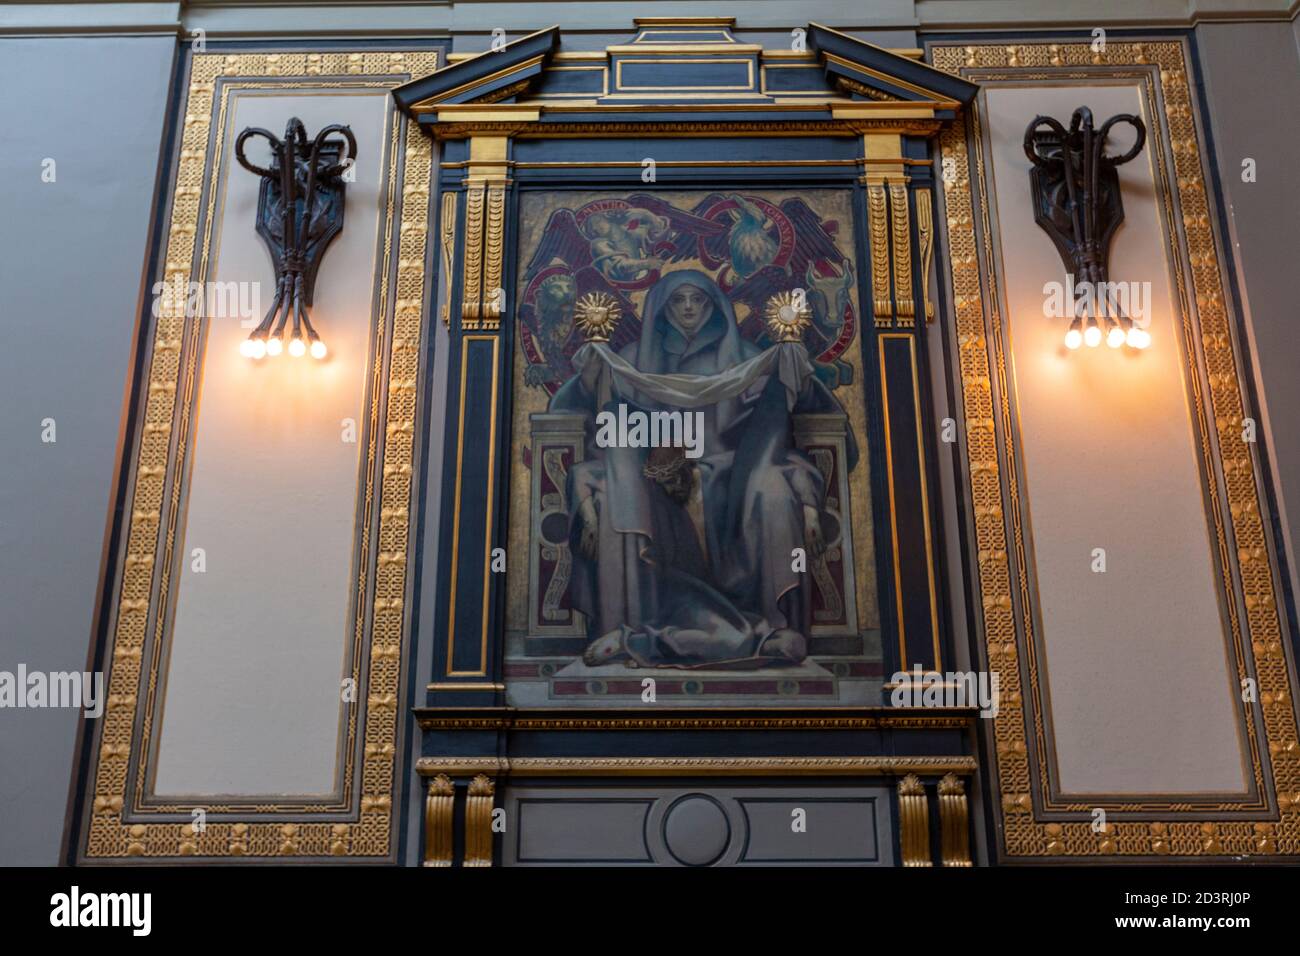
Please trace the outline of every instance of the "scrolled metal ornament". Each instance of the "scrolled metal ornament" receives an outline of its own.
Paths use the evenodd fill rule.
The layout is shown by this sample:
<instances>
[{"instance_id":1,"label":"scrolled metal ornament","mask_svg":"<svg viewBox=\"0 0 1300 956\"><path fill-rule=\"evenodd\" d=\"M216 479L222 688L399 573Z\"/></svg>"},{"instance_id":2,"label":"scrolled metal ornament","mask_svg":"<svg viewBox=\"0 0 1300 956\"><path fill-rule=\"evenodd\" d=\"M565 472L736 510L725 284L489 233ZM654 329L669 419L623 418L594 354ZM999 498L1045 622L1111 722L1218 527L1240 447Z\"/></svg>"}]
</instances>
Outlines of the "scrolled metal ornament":
<instances>
[{"instance_id":1,"label":"scrolled metal ornament","mask_svg":"<svg viewBox=\"0 0 1300 956\"><path fill-rule=\"evenodd\" d=\"M288 350L295 358L309 352L315 358L324 359L328 351L310 321L314 284L326 248L342 232L346 183L344 174L357 160L356 139L348 126L337 124L324 127L309 141L303 122L295 117L289 120L282 140L263 128L250 127L242 131L235 142L235 157L242 167L261 177L256 226L272 258L277 275L273 303L264 318L241 345L241 352L254 359L283 352L282 336L291 316L293 321ZM253 137L265 137L272 150L270 167L256 166L245 156L245 144ZM343 139L329 139L337 133Z\"/></svg>"},{"instance_id":2,"label":"scrolled metal ornament","mask_svg":"<svg viewBox=\"0 0 1300 956\"><path fill-rule=\"evenodd\" d=\"M1124 217L1121 192L1116 168L1134 159L1144 147L1147 132L1140 116L1119 113L1095 129L1091 110L1083 105L1073 112L1068 130L1057 119L1037 115L1025 130L1023 148L1032 165L1030 173L1031 193L1036 223L1049 235L1081 295L1070 294L1072 318L1065 344L1072 349L1086 341L1089 345L1100 344L1104 327L1108 344L1145 348L1150 342L1149 332L1135 324L1116 301L1115 290L1107 279L1110 242ZM1107 155L1104 148L1111 131L1118 123L1132 126L1136 135L1133 143L1123 154Z\"/></svg>"}]
</instances>

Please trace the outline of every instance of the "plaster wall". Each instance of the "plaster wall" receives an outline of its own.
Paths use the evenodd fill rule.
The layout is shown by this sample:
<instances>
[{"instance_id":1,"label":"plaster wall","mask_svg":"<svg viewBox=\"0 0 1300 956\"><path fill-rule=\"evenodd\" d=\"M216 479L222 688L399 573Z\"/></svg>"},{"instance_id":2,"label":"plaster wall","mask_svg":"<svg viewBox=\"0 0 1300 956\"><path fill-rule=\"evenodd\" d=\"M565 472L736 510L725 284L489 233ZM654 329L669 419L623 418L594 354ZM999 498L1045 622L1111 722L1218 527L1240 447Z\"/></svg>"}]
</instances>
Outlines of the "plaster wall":
<instances>
[{"instance_id":1,"label":"plaster wall","mask_svg":"<svg viewBox=\"0 0 1300 956\"><path fill-rule=\"evenodd\" d=\"M1045 317L1048 283L1065 283L1064 267L1051 241L1034 224L1027 162L1022 145L1025 127L1039 114L1066 118L1082 103L1101 121L1117 113L1143 113L1143 102L1136 85L993 87L986 91L991 203L996 210L1010 361L1011 419L1020 441L1030 570L1036 588L1039 640L1045 652L1046 696L1056 784L1065 794L1242 793L1247 783L1243 743L1212 556L1218 550L1208 523L1190 379L1164 226L1154 144L1118 171L1126 215L1112 243L1110 279L1146 292L1152 344L1148 349L1064 348L1065 319ZM1127 127L1116 139L1132 141Z\"/></svg>"},{"instance_id":2,"label":"plaster wall","mask_svg":"<svg viewBox=\"0 0 1300 956\"><path fill-rule=\"evenodd\" d=\"M345 652L357 628L355 542L359 534L360 455L366 442L366 383L374 321L372 305L391 109L387 90L333 94L232 95L217 197L214 282L258 282L263 306L247 324L237 316L213 317L207 323L183 536L178 545L177 592L156 771L157 794L321 794L333 791L339 734L344 715ZM255 361L240 355L238 346L273 298L274 274L267 250L253 232L260 180L233 162L233 141L248 126L280 132L289 116L302 118L310 136L331 122L348 124L357 138L356 182L347 185L344 229L325 253L316 289L313 324L330 351L324 361L284 354ZM249 144L251 162L268 162L263 140ZM202 549L204 569L196 573L196 549Z\"/></svg>"},{"instance_id":3,"label":"plaster wall","mask_svg":"<svg viewBox=\"0 0 1300 956\"><path fill-rule=\"evenodd\" d=\"M0 39L0 128L5 129L5 147L0 152L0 448L0 670L14 673L20 663L32 671L84 671L100 587L102 560L115 490L127 391L135 345L175 43L166 37ZM54 864L58 857L80 711L69 709L6 709L0 712L0 767L22 769L0 772L0 864ZM54 442L42 441L46 419L54 421Z\"/></svg>"}]
</instances>

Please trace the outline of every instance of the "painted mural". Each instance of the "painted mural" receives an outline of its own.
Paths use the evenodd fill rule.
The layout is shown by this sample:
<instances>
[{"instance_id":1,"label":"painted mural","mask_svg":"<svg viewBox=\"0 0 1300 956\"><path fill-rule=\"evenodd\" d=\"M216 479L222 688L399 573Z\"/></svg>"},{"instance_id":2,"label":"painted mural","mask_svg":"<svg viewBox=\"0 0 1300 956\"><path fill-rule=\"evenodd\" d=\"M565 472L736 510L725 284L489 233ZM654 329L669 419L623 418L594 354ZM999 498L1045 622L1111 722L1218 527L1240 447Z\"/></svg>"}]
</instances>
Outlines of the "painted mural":
<instances>
[{"instance_id":1,"label":"painted mural","mask_svg":"<svg viewBox=\"0 0 1300 956\"><path fill-rule=\"evenodd\" d=\"M506 675L510 702L522 706L610 706L644 700L689 705L865 703L878 698L880 667L853 226L847 191L720 191L619 194L527 193L522 197L510 536L513 555L528 555L526 580L516 559L509 586Z\"/></svg>"}]
</instances>

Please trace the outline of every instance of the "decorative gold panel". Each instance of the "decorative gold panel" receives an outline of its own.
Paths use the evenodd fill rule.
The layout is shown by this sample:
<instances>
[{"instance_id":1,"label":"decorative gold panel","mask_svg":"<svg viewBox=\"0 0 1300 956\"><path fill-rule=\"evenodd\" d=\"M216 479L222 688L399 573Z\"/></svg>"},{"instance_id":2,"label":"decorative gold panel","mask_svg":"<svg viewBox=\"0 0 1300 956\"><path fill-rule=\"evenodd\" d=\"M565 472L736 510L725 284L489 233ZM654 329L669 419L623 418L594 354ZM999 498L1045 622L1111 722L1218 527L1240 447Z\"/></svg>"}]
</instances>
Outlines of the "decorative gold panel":
<instances>
[{"instance_id":1,"label":"decorative gold panel","mask_svg":"<svg viewBox=\"0 0 1300 956\"><path fill-rule=\"evenodd\" d=\"M1026 572L1026 548L1007 397L1008 364L997 300L981 282L981 268L995 277L986 200L977 222L973 197L977 182L984 197L985 163L981 148L969 149L967 129L957 124L940 135L958 366L967 431L967 457L986 662L1001 675L1000 709L992 725L1001 849L1005 857L1211 857L1300 855L1300 755L1285 636L1276 603L1276 560L1264 526L1265 503L1252 453L1239 442L1244 408L1235 340L1213 228L1214 211L1206 182L1184 44L1179 41L1111 42L1099 53L1086 42L931 47L934 66L976 81L1130 79L1143 85L1158 187L1164 191L1165 229L1184 238L1188 255L1174 254L1172 263L1186 351L1193 363L1187 371L1207 474L1221 477L1228 513L1221 510L1217 493L1210 495L1210 518L1228 602L1237 677L1258 679L1259 704L1243 704L1256 785L1268 799L1256 804L1155 800L1052 804L1045 774L1031 766L1031 749L1044 753L1043 692L1034 642L1033 593ZM971 142L980 144L980 103L969 110ZM1090 810L1097 805L1111 814L1106 826L1094 832ZM1042 808L1061 812L1060 822L1039 819ZM1009 554L1014 551L1018 572L1013 583ZM1208 392L1202 385L1197 360L1203 361ZM1262 723L1264 741L1257 740L1256 722ZM1240 578L1240 607L1233 583Z\"/></svg>"},{"instance_id":2,"label":"decorative gold panel","mask_svg":"<svg viewBox=\"0 0 1300 956\"><path fill-rule=\"evenodd\" d=\"M970 854L968 824L969 818L967 798L962 780L950 772L939 781L938 788L942 860L945 867L971 867L972 863Z\"/></svg>"},{"instance_id":3,"label":"decorative gold panel","mask_svg":"<svg viewBox=\"0 0 1300 956\"><path fill-rule=\"evenodd\" d=\"M888 187L890 199L893 243L892 252L897 319L899 327L910 327L915 325L915 309L912 278L912 261L910 235L910 221L906 186L900 183L890 183Z\"/></svg>"},{"instance_id":4,"label":"decorative gold panel","mask_svg":"<svg viewBox=\"0 0 1300 956\"><path fill-rule=\"evenodd\" d=\"M484 240L484 300L482 313L483 327L488 330L499 330L503 305L502 273L504 250L504 219L505 191L504 186L493 184L487 187L487 219Z\"/></svg>"},{"instance_id":5,"label":"decorative gold panel","mask_svg":"<svg viewBox=\"0 0 1300 956\"><path fill-rule=\"evenodd\" d=\"M890 284L890 259L887 185L872 185L867 187L868 213L868 223L870 235L869 246L871 261L874 325L879 328L890 328L893 323L893 308Z\"/></svg>"},{"instance_id":6,"label":"decorative gold panel","mask_svg":"<svg viewBox=\"0 0 1300 956\"><path fill-rule=\"evenodd\" d=\"M493 844L492 821L495 786L491 778L483 774L478 774L471 781L468 788L465 817L465 852L464 867L488 867L492 865Z\"/></svg>"},{"instance_id":7,"label":"decorative gold panel","mask_svg":"<svg viewBox=\"0 0 1300 956\"><path fill-rule=\"evenodd\" d=\"M918 239L921 257L920 276L923 306L923 312L926 322L933 321L934 311L929 292L929 282L933 264L934 244L932 201L932 194L927 186L917 190L915 194Z\"/></svg>"},{"instance_id":8,"label":"decorative gold panel","mask_svg":"<svg viewBox=\"0 0 1300 956\"><path fill-rule=\"evenodd\" d=\"M380 507L377 539L362 531L362 555L377 551L373 606L360 605L370 611L369 682L362 680L364 717L348 733L364 733L359 802L352 805L201 805L211 815L237 810L272 819L245 824L211 820L197 832L189 822L125 822L126 813L189 813L190 806L139 807L148 734L154 726L153 699L159 685L167 601L182 491L180 467L190 437L202 323L185 317L184 303L166 301L153 326L141 398L140 429L131 454L132 474L124 550L107 649L108 701L97 730L90 774L92 793L80 852L83 859L256 856L387 856L394 842L392 794L397 737L416 397L424 298L424 269L432 153L430 139L417 133L402 145L406 126L398 117L391 128L385 237L394 235L393 221L400 220L398 249L386 237L378 272L381 285L375 324L380 348L392 352L387 381L379 382L384 352L376 356L372 423L387 422L381 447L374 427L365 488L366 515ZM333 90L367 86L386 89L437 69L438 51L194 54L184 108L174 189L168 214L161 278L169 284L206 281L216 199L212 185L219 177L230 89L237 87L282 90ZM327 810L352 812L348 821L312 821L309 816ZM387 342L386 311L391 301L394 311L391 342ZM394 253L398 262L395 287L387 278ZM137 701L145 706L137 735ZM306 822L283 820L286 814L309 817ZM380 480L377 500L371 474ZM358 620L357 641L366 630Z\"/></svg>"},{"instance_id":9,"label":"decorative gold panel","mask_svg":"<svg viewBox=\"0 0 1300 956\"><path fill-rule=\"evenodd\" d=\"M482 267L483 257L483 222L485 199L485 187L481 184L471 184L466 191L466 210L464 236L464 274L463 281L462 328L472 330L481 328Z\"/></svg>"},{"instance_id":10,"label":"decorative gold panel","mask_svg":"<svg viewBox=\"0 0 1300 956\"><path fill-rule=\"evenodd\" d=\"M453 260L455 245L455 235L458 195L455 191L447 191L442 198L440 248L441 246L442 278L444 285L444 297L441 307L440 318L445 328L450 328L450 300L453 277Z\"/></svg>"},{"instance_id":11,"label":"decorative gold panel","mask_svg":"<svg viewBox=\"0 0 1300 956\"><path fill-rule=\"evenodd\" d=\"M923 784L915 774L909 774L900 780L897 788L899 811L900 844L903 867L931 867L932 863L930 856L928 798Z\"/></svg>"},{"instance_id":12,"label":"decorative gold panel","mask_svg":"<svg viewBox=\"0 0 1300 956\"><path fill-rule=\"evenodd\" d=\"M450 867L453 859L453 832L454 786L450 778L444 774L439 774L429 781L426 799L425 832L425 851L423 865L427 867Z\"/></svg>"}]
</instances>

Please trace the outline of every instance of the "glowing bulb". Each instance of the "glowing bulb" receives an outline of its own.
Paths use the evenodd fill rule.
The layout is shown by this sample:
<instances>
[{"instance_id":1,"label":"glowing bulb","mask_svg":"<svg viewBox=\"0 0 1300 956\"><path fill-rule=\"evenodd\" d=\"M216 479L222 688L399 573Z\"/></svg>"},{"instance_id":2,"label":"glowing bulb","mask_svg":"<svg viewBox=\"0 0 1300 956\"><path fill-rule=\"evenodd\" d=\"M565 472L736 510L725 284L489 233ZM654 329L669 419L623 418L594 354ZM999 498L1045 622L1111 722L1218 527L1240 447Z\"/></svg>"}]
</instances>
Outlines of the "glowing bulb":
<instances>
[{"instance_id":1,"label":"glowing bulb","mask_svg":"<svg viewBox=\"0 0 1300 956\"><path fill-rule=\"evenodd\" d=\"M1095 325L1090 325L1084 333L1084 341L1087 346L1091 347L1095 347L1100 344L1102 337L1100 329Z\"/></svg>"},{"instance_id":2,"label":"glowing bulb","mask_svg":"<svg viewBox=\"0 0 1300 956\"><path fill-rule=\"evenodd\" d=\"M1151 343L1152 339L1150 333L1134 325L1127 334L1127 344L1134 348L1141 349L1147 348Z\"/></svg>"},{"instance_id":3,"label":"glowing bulb","mask_svg":"<svg viewBox=\"0 0 1300 956\"><path fill-rule=\"evenodd\" d=\"M1124 331L1117 326L1110 329L1106 336L1106 344L1111 348L1119 348L1125 343L1126 337Z\"/></svg>"},{"instance_id":4,"label":"glowing bulb","mask_svg":"<svg viewBox=\"0 0 1300 956\"><path fill-rule=\"evenodd\" d=\"M258 339L246 340L249 349L244 353L254 359L262 359L266 354L266 344L264 340ZM242 345L240 350L243 351Z\"/></svg>"},{"instance_id":5,"label":"glowing bulb","mask_svg":"<svg viewBox=\"0 0 1300 956\"><path fill-rule=\"evenodd\" d=\"M301 338L294 338L290 343L288 349L290 355L294 357L302 357L307 351L306 346Z\"/></svg>"},{"instance_id":6,"label":"glowing bulb","mask_svg":"<svg viewBox=\"0 0 1300 956\"><path fill-rule=\"evenodd\" d=\"M327 353L327 349L323 342L316 340L310 345L310 353L312 357L318 360L324 359Z\"/></svg>"},{"instance_id":7,"label":"glowing bulb","mask_svg":"<svg viewBox=\"0 0 1300 956\"><path fill-rule=\"evenodd\" d=\"M282 353L283 349L283 342L278 338L270 338L266 344L266 353L271 356L276 356Z\"/></svg>"},{"instance_id":8,"label":"glowing bulb","mask_svg":"<svg viewBox=\"0 0 1300 956\"><path fill-rule=\"evenodd\" d=\"M1081 333L1078 329L1072 328L1066 333L1064 344L1069 349L1074 350L1078 349L1082 343L1083 337Z\"/></svg>"},{"instance_id":9,"label":"glowing bulb","mask_svg":"<svg viewBox=\"0 0 1300 956\"><path fill-rule=\"evenodd\" d=\"M255 340L249 339L245 339L240 343L239 348L240 354L246 357L250 358L254 357L255 344Z\"/></svg>"}]
</instances>

